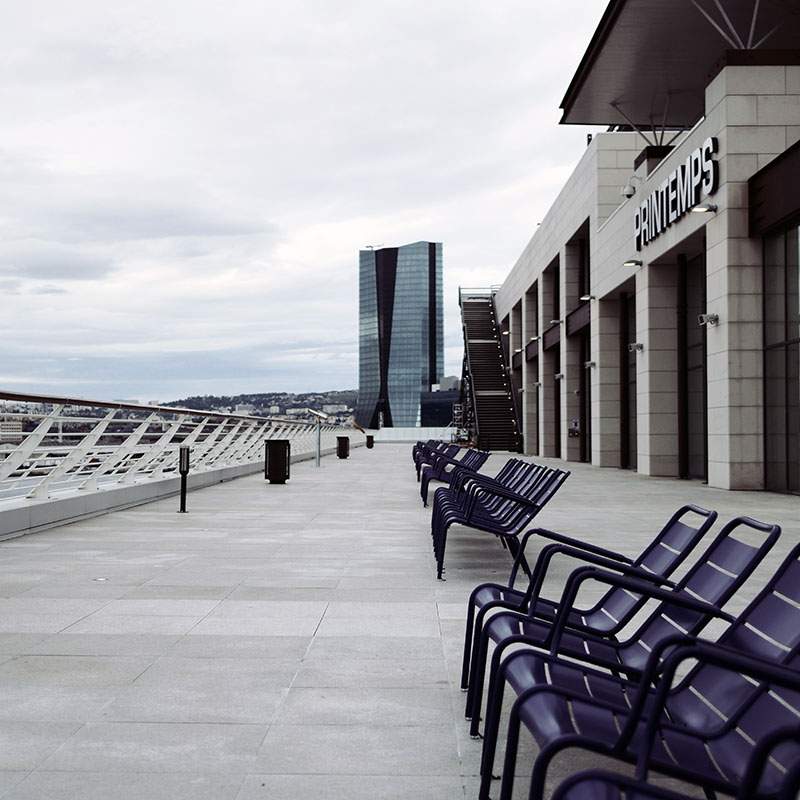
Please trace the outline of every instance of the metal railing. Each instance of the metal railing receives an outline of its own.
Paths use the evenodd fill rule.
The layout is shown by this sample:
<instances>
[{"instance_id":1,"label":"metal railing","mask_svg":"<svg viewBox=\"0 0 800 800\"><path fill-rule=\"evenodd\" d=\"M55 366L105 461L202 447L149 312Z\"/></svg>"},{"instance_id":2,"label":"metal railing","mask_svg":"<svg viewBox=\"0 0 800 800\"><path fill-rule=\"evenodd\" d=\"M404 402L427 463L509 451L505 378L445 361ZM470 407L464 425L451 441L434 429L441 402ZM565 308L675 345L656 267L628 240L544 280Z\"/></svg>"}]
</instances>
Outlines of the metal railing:
<instances>
[{"instance_id":1,"label":"metal railing","mask_svg":"<svg viewBox=\"0 0 800 800\"><path fill-rule=\"evenodd\" d=\"M190 445L192 473L263 462L264 444L269 439L290 439L293 456L309 457L335 446L335 435L353 431L330 424L160 406L142 405L0 391L0 510L8 501L33 500L90 492L176 477L178 473L178 447Z\"/></svg>"}]
</instances>

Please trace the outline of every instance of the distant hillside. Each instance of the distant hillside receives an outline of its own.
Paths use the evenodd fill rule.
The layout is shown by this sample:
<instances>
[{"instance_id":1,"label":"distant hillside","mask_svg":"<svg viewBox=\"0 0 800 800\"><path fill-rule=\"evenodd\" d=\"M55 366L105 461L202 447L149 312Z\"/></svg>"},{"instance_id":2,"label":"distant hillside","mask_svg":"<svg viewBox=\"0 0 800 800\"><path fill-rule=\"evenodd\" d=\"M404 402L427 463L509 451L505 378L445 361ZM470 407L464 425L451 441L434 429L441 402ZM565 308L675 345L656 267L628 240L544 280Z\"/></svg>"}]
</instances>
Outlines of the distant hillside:
<instances>
[{"instance_id":1,"label":"distant hillside","mask_svg":"<svg viewBox=\"0 0 800 800\"><path fill-rule=\"evenodd\" d=\"M279 406L282 413L289 408L307 408L320 409L324 405L339 404L354 408L357 397L357 390L330 390L330 391L299 393L274 392L258 393L246 393L230 396L205 395L201 396L192 396L167 402L161 405L206 410L234 409L238 405L252 405L256 413L268 414L271 406Z\"/></svg>"}]
</instances>

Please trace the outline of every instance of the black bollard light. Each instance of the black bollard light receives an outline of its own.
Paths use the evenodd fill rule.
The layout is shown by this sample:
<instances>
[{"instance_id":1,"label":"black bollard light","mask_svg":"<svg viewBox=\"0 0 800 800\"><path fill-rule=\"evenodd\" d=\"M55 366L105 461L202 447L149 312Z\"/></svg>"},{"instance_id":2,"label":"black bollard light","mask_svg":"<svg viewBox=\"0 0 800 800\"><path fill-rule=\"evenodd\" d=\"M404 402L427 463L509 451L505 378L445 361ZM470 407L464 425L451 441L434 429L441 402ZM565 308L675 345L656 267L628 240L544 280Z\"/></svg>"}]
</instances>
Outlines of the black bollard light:
<instances>
[{"instance_id":1,"label":"black bollard light","mask_svg":"<svg viewBox=\"0 0 800 800\"><path fill-rule=\"evenodd\" d=\"M181 445L179 449L179 472L181 477L180 498L180 504L179 513L186 513L187 480L190 466L190 458L189 460L190 449L188 445Z\"/></svg>"}]
</instances>

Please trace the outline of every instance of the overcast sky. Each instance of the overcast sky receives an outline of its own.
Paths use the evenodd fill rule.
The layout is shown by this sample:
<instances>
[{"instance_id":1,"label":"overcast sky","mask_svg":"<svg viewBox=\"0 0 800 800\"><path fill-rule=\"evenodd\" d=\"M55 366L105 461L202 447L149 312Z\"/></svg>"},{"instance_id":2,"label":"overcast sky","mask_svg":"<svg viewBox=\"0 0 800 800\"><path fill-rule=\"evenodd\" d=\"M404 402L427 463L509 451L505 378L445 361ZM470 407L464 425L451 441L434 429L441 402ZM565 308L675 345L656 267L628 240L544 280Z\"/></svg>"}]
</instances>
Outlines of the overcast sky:
<instances>
[{"instance_id":1,"label":"overcast sky","mask_svg":"<svg viewBox=\"0 0 800 800\"><path fill-rule=\"evenodd\" d=\"M357 387L357 253L366 244L394 245L432 239L444 242L447 373L459 374L461 355L456 287L501 283L582 153L587 129L557 125L560 100L606 4L604 0L360 0L181 0L28 1L6 4L0 14L0 287L2 293L0 389L163 401L192 394L351 388Z\"/></svg>"}]
</instances>

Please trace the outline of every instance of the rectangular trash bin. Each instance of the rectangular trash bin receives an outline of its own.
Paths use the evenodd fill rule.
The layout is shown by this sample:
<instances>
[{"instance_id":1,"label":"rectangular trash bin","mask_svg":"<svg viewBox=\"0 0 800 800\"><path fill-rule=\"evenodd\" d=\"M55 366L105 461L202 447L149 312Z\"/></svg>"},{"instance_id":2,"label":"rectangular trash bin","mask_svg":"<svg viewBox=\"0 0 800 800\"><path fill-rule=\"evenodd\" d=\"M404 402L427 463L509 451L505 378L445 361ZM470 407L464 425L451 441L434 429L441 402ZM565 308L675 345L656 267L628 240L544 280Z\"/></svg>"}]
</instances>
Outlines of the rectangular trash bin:
<instances>
[{"instance_id":1,"label":"rectangular trash bin","mask_svg":"<svg viewBox=\"0 0 800 800\"><path fill-rule=\"evenodd\" d=\"M366 435L366 448L371 450L374 446L374 435Z\"/></svg>"},{"instance_id":2,"label":"rectangular trash bin","mask_svg":"<svg viewBox=\"0 0 800 800\"><path fill-rule=\"evenodd\" d=\"M290 478L290 440L268 440L265 444L265 479L274 484L283 484Z\"/></svg>"},{"instance_id":3,"label":"rectangular trash bin","mask_svg":"<svg viewBox=\"0 0 800 800\"><path fill-rule=\"evenodd\" d=\"M348 436L337 436L337 454L338 458L343 459L347 459L349 456L349 444L350 444Z\"/></svg>"}]
</instances>

